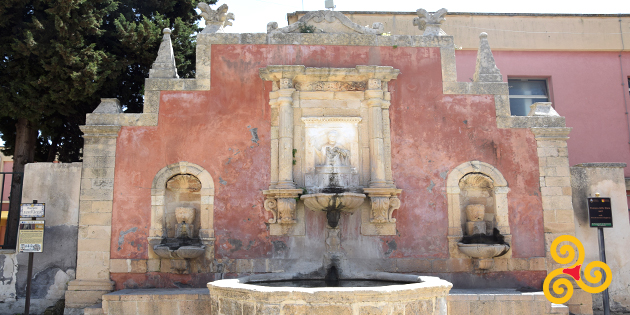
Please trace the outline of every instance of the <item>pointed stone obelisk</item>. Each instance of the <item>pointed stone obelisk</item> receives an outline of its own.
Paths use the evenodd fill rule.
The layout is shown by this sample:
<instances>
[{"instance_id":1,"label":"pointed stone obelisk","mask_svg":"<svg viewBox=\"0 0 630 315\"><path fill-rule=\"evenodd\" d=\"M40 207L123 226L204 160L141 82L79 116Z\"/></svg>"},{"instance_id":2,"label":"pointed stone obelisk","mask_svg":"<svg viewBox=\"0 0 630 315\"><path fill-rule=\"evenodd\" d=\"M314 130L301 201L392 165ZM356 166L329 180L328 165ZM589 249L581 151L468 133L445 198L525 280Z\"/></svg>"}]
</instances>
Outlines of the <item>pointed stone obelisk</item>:
<instances>
[{"instance_id":1,"label":"pointed stone obelisk","mask_svg":"<svg viewBox=\"0 0 630 315\"><path fill-rule=\"evenodd\" d=\"M491 50L487 38L489 34L482 32L479 37L480 37L480 44L477 57L476 66L475 72L473 78L473 82L502 82L502 76L499 69L497 67Z\"/></svg>"},{"instance_id":2,"label":"pointed stone obelisk","mask_svg":"<svg viewBox=\"0 0 630 315\"><path fill-rule=\"evenodd\" d=\"M151 68L149 72L149 78L179 78L177 71L174 55L170 34L171 34L171 30L168 28L163 29L163 38L159 48L158 55Z\"/></svg>"}]
</instances>

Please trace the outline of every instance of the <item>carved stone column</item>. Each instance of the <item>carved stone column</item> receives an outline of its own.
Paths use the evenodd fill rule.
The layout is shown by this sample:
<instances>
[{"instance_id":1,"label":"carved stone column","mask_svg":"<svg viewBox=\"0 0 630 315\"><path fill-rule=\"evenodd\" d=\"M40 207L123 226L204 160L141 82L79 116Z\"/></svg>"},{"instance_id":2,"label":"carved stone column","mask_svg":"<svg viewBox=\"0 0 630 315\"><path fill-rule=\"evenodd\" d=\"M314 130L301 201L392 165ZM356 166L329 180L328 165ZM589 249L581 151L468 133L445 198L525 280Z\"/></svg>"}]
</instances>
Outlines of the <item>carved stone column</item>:
<instances>
[{"instance_id":1,"label":"carved stone column","mask_svg":"<svg viewBox=\"0 0 630 315\"><path fill-rule=\"evenodd\" d=\"M297 224L297 199L303 189L296 189L293 177L293 165L294 119L293 100L292 96L295 91L292 78L280 78L274 85L274 90L270 94L270 104L272 112L271 143L271 180L269 190L262 191L266 198L264 205L265 209L273 214L273 218L268 221L275 226L270 229L272 235L282 235L287 234L289 229L287 225Z\"/></svg>"},{"instance_id":2,"label":"carved stone column","mask_svg":"<svg viewBox=\"0 0 630 315\"><path fill-rule=\"evenodd\" d=\"M389 99L389 94L383 90L383 82L379 79L368 79L368 88L365 92L369 113L370 163L370 180L368 188L364 188L364 192L370 197L371 207L369 218L369 223L379 225L375 234L382 235L389 235L395 233L395 219L392 217L393 211L400 208L401 203L398 196L403 190L395 188L391 172L391 144L389 128L389 108L390 102L384 98ZM371 230L365 226L363 234L372 234Z\"/></svg>"},{"instance_id":3,"label":"carved stone column","mask_svg":"<svg viewBox=\"0 0 630 315\"><path fill-rule=\"evenodd\" d=\"M369 123L370 153L370 179L369 188L387 187L385 176L385 166L383 132L383 119L382 106L384 93L381 87L381 80L377 79L368 79L368 90L364 91L367 100L367 104L369 108Z\"/></svg>"},{"instance_id":4,"label":"carved stone column","mask_svg":"<svg viewBox=\"0 0 630 315\"><path fill-rule=\"evenodd\" d=\"M279 96L276 102L279 109L279 158L278 181L277 188L282 189L291 189L296 188L293 179L293 125L293 102L292 95L295 90L291 79L283 78L280 81L280 88L277 92Z\"/></svg>"}]
</instances>

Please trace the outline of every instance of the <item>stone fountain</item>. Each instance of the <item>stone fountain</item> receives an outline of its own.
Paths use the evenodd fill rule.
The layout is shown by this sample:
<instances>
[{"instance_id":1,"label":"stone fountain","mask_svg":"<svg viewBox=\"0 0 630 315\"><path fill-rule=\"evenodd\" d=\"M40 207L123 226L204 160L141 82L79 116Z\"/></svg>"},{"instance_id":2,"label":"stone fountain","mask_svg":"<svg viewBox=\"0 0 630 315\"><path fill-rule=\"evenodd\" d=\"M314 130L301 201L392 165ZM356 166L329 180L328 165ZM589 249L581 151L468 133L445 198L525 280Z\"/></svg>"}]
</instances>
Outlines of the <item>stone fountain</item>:
<instances>
[{"instance_id":1,"label":"stone fountain","mask_svg":"<svg viewBox=\"0 0 630 315\"><path fill-rule=\"evenodd\" d=\"M266 198L264 206L273 216L268 222L270 235L303 238L307 235L307 221L325 216L326 225L322 234L324 243L306 257L300 257L294 267L279 273L256 275L230 280L220 280L208 283L213 306L213 314L227 314L233 311L256 314L286 312L291 309L296 312L313 314L362 309L361 314L381 310L391 311L413 309L426 314L446 314L446 297L452 285L438 278L380 272L355 255L363 248L353 248L353 253L349 255L349 249L356 245L348 245L348 226L360 222L361 237L397 235L396 220L392 214L401 207L400 195L402 191L395 186L391 164L391 147L389 115L390 95L388 82L397 78L400 71L389 66L357 66L353 68L309 68L302 66L271 65L259 70L260 77L272 84L269 100L271 111L271 169L269 189L262 191ZM343 15L331 11L329 20L344 19ZM291 27L285 29L272 29L271 32L293 32ZM310 14L301 19L301 23L316 19ZM245 304L253 306L245 311Z\"/></svg>"},{"instance_id":2,"label":"stone fountain","mask_svg":"<svg viewBox=\"0 0 630 315\"><path fill-rule=\"evenodd\" d=\"M201 240L194 237L194 228L195 208L189 207L176 207L175 214L177 222L176 227L176 233L174 238L163 238L160 244L154 245L153 249L156 255L163 259L172 259L171 266L174 271L183 272L189 270L189 260L201 257L205 252L205 246L201 244Z\"/></svg>"}]
</instances>

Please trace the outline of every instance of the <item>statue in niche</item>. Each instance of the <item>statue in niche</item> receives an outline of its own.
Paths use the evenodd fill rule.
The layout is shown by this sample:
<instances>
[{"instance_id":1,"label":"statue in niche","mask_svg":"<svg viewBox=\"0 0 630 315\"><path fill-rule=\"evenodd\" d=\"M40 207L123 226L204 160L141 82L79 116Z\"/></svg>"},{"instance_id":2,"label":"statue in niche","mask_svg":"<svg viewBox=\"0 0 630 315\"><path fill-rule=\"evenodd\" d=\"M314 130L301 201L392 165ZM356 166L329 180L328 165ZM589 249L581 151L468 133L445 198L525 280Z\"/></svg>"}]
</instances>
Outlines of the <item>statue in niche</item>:
<instances>
[{"instance_id":1,"label":"statue in niche","mask_svg":"<svg viewBox=\"0 0 630 315\"><path fill-rule=\"evenodd\" d=\"M320 159L320 165L333 166L345 166L349 165L350 151L344 148L344 147L337 143L338 133L335 131L331 131L327 133L328 142L322 146L320 150L317 153Z\"/></svg>"}]
</instances>

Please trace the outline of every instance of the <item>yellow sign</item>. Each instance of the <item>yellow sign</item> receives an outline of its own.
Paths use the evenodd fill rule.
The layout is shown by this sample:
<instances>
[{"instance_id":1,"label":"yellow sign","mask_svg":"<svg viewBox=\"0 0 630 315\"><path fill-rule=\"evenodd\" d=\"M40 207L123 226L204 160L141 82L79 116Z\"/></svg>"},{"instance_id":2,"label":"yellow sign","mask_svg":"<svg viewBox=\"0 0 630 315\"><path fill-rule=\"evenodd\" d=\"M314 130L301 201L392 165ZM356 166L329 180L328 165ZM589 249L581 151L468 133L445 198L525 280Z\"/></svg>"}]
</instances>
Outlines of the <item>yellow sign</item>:
<instances>
[{"instance_id":1,"label":"yellow sign","mask_svg":"<svg viewBox=\"0 0 630 315\"><path fill-rule=\"evenodd\" d=\"M19 220L18 241L18 248L19 252L43 252L44 226L45 221Z\"/></svg>"},{"instance_id":2,"label":"yellow sign","mask_svg":"<svg viewBox=\"0 0 630 315\"><path fill-rule=\"evenodd\" d=\"M551 296L550 285L552 279L563 274L571 276L581 289L589 293L598 293L603 291L608 288L612 280L612 273L608 265L600 261L594 261L581 268L584 261L584 248L582 244L576 237L568 235L563 235L556 238L551 245L551 256L558 264L569 264L574 260L576 253L573 246L577 247L577 261L569 268L560 268L553 271L547 275L543 284L543 290L546 297L550 302L557 304L562 304L568 301L573 295L573 286L571 282L568 278L561 277L554 281L552 288L555 295L564 295L560 297ZM583 278L589 283L600 283L605 273L605 279L604 283L596 287L590 286L583 282L580 275L583 269ZM573 245L565 244L558 248L562 242L567 242ZM567 257L561 257L557 254L559 253ZM601 268L598 270L592 270L595 268Z\"/></svg>"}]
</instances>

